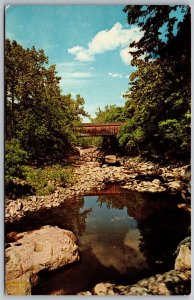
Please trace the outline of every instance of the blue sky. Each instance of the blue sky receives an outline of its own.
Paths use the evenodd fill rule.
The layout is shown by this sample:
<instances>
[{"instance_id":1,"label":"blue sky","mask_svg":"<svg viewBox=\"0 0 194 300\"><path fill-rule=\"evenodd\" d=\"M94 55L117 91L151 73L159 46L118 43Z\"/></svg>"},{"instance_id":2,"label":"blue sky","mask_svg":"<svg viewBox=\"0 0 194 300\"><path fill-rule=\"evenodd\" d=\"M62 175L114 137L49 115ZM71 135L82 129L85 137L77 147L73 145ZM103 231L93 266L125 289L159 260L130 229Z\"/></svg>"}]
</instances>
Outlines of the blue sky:
<instances>
[{"instance_id":1,"label":"blue sky","mask_svg":"<svg viewBox=\"0 0 194 300\"><path fill-rule=\"evenodd\" d=\"M130 28L126 19L126 15L122 10L124 5L86 5L74 5L70 6L66 5L56 5L51 6L47 5L13 5L6 8L5 27L5 33L7 38L14 39L25 48L34 46L38 49L43 48L49 59L49 64L56 64L57 71L61 77L61 89L64 94L70 93L74 96L79 93L85 100L85 108L93 117L97 107L113 104L124 105L124 100L121 95L128 89L129 75L132 71L130 64L130 56L128 53L128 46L131 41L140 37L140 33L137 27Z\"/></svg>"},{"instance_id":2,"label":"blue sky","mask_svg":"<svg viewBox=\"0 0 194 300\"><path fill-rule=\"evenodd\" d=\"M130 43L134 40L139 40L142 34L137 26L130 27L127 22L127 16L123 11L123 5L36 5L12 5L7 7L5 21L5 34L8 39L15 40L25 48L35 46L36 49L44 49L45 53L49 59L49 64L55 64L59 75L62 79L60 85L63 94L71 93L73 97L79 93L85 100L85 109L93 118L98 107L102 108L106 105L114 104L119 105L124 105L124 100L122 95L128 90L129 76L133 69L130 64L131 56L128 52Z\"/></svg>"}]
</instances>

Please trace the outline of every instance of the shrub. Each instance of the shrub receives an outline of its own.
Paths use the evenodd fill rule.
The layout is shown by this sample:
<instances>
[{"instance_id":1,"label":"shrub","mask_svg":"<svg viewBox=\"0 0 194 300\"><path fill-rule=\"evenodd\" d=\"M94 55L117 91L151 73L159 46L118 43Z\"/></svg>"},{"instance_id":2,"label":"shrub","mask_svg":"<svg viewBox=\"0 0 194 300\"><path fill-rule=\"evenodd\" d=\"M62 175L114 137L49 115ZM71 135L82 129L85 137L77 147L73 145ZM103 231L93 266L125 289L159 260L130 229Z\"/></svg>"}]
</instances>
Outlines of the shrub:
<instances>
[{"instance_id":1,"label":"shrub","mask_svg":"<svg viewBox=\"0 0 194 300\"><path fill-rule=\"evenodd\" d=\"M71 168L58 165L54 165L52 166L47 166L43 168L38 168L27 166L25 168L26 182L33 187L36 193L37 194L42 195L46 195L52 193L53 193L57 186L60 186L65 187L66 185L72 181L72 172Z\"/></svg>"},{"instance_id":2,"label":"shrub","mask_svg":"<svg viewBox=\"0 0 194 300\"><path fill-rule=\"evenodd\" d=\"M24 178L24 166L23 166L27 159L27 152L21 149L19 141L17 139L13 139L5 142L5 180L7 183L17 178Z\"/></svg>"}]
</instances>

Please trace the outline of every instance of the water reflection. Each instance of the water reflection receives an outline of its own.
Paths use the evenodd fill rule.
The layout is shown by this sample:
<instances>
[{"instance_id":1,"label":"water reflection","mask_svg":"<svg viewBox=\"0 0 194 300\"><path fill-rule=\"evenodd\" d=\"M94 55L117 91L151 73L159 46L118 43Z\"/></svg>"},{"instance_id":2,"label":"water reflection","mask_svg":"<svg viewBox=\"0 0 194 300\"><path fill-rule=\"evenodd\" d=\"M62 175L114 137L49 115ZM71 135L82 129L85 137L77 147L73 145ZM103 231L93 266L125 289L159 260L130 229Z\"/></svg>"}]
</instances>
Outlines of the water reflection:
<instances>
[{"instance_id":1,"label":"water reflection","mask_svg":"<svg viewBox=\"0 0 194 300\"><path fill-rule=\"evenodd\" d=\"M86 220L92 209L90 208L82 210L84 203L84 197L74 199L66 199L63 204L58 207L50 209L44 208L37 212L32 212L27 214L22 220L12 223L6 224L6 232L15 231L19 232L38 229L42 226L47 225L57 226L63 229L67 229L73 231L77 235L81 235L86 229Z\"/></svg>"},{"instance_id":2,"label":"water reflection","mask_svg":"<svg viewBox=\"0 0 194 300\"><path fill-rule=\"evenodd\" d=\"M177 207L177 199L167 194L157 194L126 192L123 191L121 194L114 195L100 195L97 200L100 207L104 204L106 205L107 209L127 210L127 216L132 216L135 221L136 233L139 237L135 239L138 245L139 252L146 260L146 265L154 272L162 272L173 267L174 263L174 256L173 254L179 242L186 237L188 233L187 231L191 221L189 215ZM132 237L129 242L133 241Z\"/></svg>"},{"instance_id":3,"label":"water reflection","mask_svg":"<svg viewBox=\"0 0 194 300\"><path fill-rule=\"evenodd\" d=\"M101 191L99 195L94 196L90 195L72 200L67 199L60 207L51 209L45 209L38 213L31 213L21 221L7 226L6 230L22 231L36 229L44 225L52 225L71 230L77 235L81 258L80 262L49 273L42 272L40 283L34 291L34 294L75 294L79 291L89 289L99 282L108 281L123 284L128 284L133 283L144 277L170 269L173 264L173 254L177 245L187 234L187 229L190 224L190 217L183 211L177 208L177 200L167 195L146 194L135 192L127 192L123 189L117 188L115 194L108 193Z\"/></svg>"},{"instance_id":4,"label":"water reflection","mask_svg":"<svg viewBox=\"0 0 194 300\"><path fill-rule=\"evenodd\" d=\"M107 212L107 205L101 203L99 206L98 197L85 197L85 208L92 204L92 213L88 217L86 222L87 224L83 237L79 237L80 251L89 249L96 257L101 264L106 267L113 267L121 274L126 273L129 268L138 270L144 268L145 268L146 261L139 249L139 243L140 233L137 227L137 221L132 217L128 216L126 207L121 210L110 208Z\"/></svg>"}]
</instances>

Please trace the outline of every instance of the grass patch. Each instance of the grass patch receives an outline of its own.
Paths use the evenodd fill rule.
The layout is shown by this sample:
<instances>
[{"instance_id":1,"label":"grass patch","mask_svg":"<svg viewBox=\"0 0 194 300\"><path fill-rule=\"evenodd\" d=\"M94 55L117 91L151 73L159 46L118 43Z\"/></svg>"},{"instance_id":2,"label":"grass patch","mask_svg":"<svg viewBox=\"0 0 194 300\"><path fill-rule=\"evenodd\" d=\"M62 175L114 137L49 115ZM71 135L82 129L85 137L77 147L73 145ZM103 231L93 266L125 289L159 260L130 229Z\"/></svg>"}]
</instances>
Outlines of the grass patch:
<instances>
[{"instance_id":1,"label":"grass patch","mask_svg":"<svg viewBox=\"0 0 194 300\"><path fill-rule=\"evenodd\" d=\"M11 180L5 181L5 193L6 197L15 199L19 197L33 195L38 195L42 196L50 194L54 192L57 187L65 187L73 182L74 177L72 168L68 166L62 166L58 164L54 165L42 167L26 166L22 166L22 179L16 176Z\"/></svg>"},{"instance_id":2,"label":"grass patch","mask_svg":"<svg viewBox=\"0 0 194 300\"><path fill-rule=\"evenodd\" d=\"M54 192L54 190L58 187L56 186L66 187L67 185L68 184L72 182L73 178L73 172L71 168L66 166L54 165L52 166L46 166L42 168L37 168L29 166L25 166L24 169L25 180L27 184L31 186L37 195L47 195Z\"/></svg>"}]
</instances>

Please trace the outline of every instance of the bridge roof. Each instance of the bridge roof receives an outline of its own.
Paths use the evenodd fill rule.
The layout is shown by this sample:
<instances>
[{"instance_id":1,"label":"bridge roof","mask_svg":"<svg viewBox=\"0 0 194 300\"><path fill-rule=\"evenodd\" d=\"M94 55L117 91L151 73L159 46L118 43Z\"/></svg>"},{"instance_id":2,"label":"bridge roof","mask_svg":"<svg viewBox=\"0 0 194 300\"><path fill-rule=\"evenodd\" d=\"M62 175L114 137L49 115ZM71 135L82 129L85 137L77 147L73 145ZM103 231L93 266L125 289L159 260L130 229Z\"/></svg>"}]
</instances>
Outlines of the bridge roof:
<instances>
[{"instance_id":1,"label":"bridge roof","mask_svg":"<svg viewBox=\"0 0 194 300\"><path fill-rule=\"evenodd\" d=\"M75 127L75 130L80 133L81 136L110 136L117 135L119 131L120 127L125 123L119 122L115 123L83 123L78 126Z\"/></svg>"},{"instance_id":2,"label":"bridge roof","mask_svg":"<svg viewBox=\"0 0 194 300\"><path fill-rule=\"evenodd\" d=\"M119 122L115 123L83 123L79 126L76 127L97 127L112 126L120 126L124 124L123 122Z\"/></svg>"}]
</instances>

